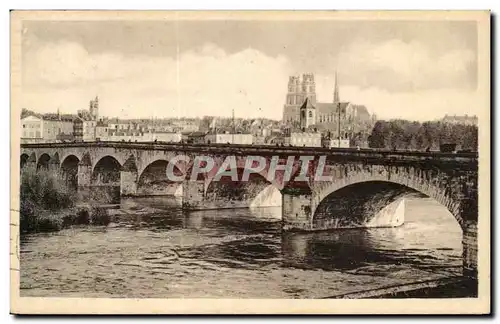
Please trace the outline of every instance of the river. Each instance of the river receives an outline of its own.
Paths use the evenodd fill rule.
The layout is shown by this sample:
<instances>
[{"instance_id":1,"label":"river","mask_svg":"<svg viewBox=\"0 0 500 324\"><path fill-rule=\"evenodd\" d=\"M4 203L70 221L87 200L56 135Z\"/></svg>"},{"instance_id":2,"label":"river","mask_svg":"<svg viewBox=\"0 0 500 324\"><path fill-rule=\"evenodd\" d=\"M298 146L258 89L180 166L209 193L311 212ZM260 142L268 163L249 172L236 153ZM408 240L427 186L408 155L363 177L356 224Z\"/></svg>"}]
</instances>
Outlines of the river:
<instances>
[{"instance_id":1,"label":"river","mask_svg":"<svg viewBox=\"0 0 500 324\"><path fill-rule=\"evenodd\" d=\"M21 296L157 298L193 298L197 297L230 298L321 298L369 289L457 275L461 274L462 259L461 230L453 216L443 207L431 199L407 199L406 204L405 224L397 228L354 229L302 234L282 234L280 227L280 208L242 209L201 211L188 213L174 207L179 203L173 198L136 199L133 203L164 210L150 215L137 213L119 217L106 227L80 226L52 233L26 235L21 240L21 270L20 274Z\"/></svg>"}]
</instances>

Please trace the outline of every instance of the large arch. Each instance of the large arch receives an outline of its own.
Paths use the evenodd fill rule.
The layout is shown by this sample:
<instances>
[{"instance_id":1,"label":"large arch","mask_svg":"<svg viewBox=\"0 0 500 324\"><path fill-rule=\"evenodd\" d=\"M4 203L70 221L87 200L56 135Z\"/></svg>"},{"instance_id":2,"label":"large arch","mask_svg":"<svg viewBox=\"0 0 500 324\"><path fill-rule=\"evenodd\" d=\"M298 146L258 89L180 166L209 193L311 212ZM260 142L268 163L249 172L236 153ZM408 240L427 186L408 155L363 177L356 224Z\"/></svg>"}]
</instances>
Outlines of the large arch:
<instances>
[{"instance_id":1,"label":"large arch","mask_svg":"<svg viewBox=\"0 0 500 324\"><path fill-rule=\"evenodd\" d=\"M103 157L97 162L92 171L91 184L114 185L120 185L120 174L122 167L118 160L112 156L108 155Z\"/></svg>"},{"instance_id":2,"label":"large arch","mask_svg":"<svg viewBox=\"0 0 500 324\"><path fill-rule=\"evenodd\" d=\"M103 203L120 203L121 174L122 166L114 156L107 155L98 160L92 171L90 184L91 188L89 199L93 201L97 201ZM83 163L87 163L85 156L82 160Z\"/></svg>"},{"instance_id":3,"label":"large arch","mask_svg":"<svg viewBox=\"0 0 500 324\"><path fill-rule=\"evenodd\" d=\"M367 181L347 185L332 192L323 198L317 206L313 215L312 224L313 228L346 228L386 226L400 226L404 221L404 216L396 213L401 198L417 194L418 191L406 186L397 183L386 181Z\"/></svg>"},{"instance_id":4,"label":"large arch","mask_svg":"<svg viewBox=\"0 0 500 324\"><path fill-rule=\"evenodd\" d=\"M174 181L167 176L167 168L169 164L169 161L162 159L158 159L147 165L139 176L137 182L137 195L144 196L178 195L180 195L179 191L182 187L182 182L178 182ZM182 172L177 166L173 166L173 171L174 175L179 177L184 176Z\"/></svg>"},{"instance_id":5,"label":"large arch","mask_svg":"<svg viewBox=\"0 0 500 324\"><path fill-rule=\"evenodd\" d=\"M49 162L51 159L50 155L46 153L43 153L39 158L37 164L37 170L43 169L48 170L49 166Z\"/></svg>"},{"instance_id":6,"label":"large arch","mask_svg":"<svg viewBox=\"0 0 500 324\"><path fill-rule=\"evenodd\" d=\"M414 195L419 193L434 199L449 210L462 228L464 221L460 212L460 202L456 201L451 195L450 190L439 187L436 179L441 178L440 174L430 177L424 175L424 172L420 172L418 176L408 174L399 173L393 176L388 176L382 172L373 172L364 170L354 174L350 174L334 181L322 185L316 192L314 196L312 215L312 224L315 224L315 219L325 211L324 206L327 204L325 199L336 199L341 197L342 195L350 192L361 197L360 199L366 201L362 204L374 204L373 211L379 208L379 210L391 203L404 196L412 194ZM376 196L372 197L372 201L368 202L370 192ZM353 194L348 199L352 200ZM366 190L366 194L361 193ZM381 191L377 195L377 190ZM347 208L350 206L343 206Z\"/></svg>"},{"instance_id":7,"label":"large arch","mask_svg":"<svg viewBox=\"0 0 500 324\"><path fill-rule=\"evenodd\" d=\"M64 158L61 164L61 173L64 180L69 189L77 190L78 186L78 165L80 161L77 156L73 155L69 155Z\"/></svg>"}]
</instances>

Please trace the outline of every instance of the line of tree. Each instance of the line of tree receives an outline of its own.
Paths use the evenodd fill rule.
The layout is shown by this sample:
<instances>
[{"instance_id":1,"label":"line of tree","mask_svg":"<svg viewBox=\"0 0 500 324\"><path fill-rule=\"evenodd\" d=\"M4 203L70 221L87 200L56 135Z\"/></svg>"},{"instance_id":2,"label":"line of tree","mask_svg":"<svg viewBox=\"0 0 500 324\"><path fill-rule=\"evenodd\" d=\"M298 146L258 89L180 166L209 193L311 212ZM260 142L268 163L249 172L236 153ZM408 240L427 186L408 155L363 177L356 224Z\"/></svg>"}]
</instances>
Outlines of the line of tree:
<instances>
[{"instance_id":1,"label":"line of tree","mask_svg":"<svg viewBox=\"0 0 500 324\"><path fill-rule=\"evenodd\" d=\"M369 148L380 148L412 150L424 150L429 149L438 151L441 144L453 143L457 144L457 148L476 151L478 146L478 129L476 125L455 124L445 123L438 121L420 122L404 120L391 120L387 121L381 120L376 122L368 139Z\"/></svg>"}]
</instances>

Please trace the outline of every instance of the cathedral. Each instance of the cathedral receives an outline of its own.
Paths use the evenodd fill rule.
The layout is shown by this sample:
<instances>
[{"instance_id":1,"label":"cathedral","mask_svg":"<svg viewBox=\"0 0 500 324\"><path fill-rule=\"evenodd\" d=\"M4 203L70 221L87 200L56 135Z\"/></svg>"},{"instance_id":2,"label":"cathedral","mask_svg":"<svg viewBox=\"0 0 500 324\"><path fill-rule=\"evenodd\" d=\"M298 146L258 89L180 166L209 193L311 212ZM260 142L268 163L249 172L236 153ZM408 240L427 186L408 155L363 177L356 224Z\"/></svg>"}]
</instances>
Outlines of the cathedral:
<instances>
[{"instance_id":1,"label":"cathedral","mask_svg":"<svg viewBox=\"0 0 500 324\"><path fill-rule=\"evenodd\" d=\"M332 130L337 128L339 117L341 121L354 122L369 120L371 117L366 107L361 105L355 105L349 102L340 100L337 75L335 72L335 84L333 94L333 101L329 103L316 102L316 94L314 74L302 74L302 79L298 76L289 76L288 90L284 107L283 117L283 121L288 124L300 126L301 129L308 128L312 126L320 130Z\"/></svg>"}]
</instances>

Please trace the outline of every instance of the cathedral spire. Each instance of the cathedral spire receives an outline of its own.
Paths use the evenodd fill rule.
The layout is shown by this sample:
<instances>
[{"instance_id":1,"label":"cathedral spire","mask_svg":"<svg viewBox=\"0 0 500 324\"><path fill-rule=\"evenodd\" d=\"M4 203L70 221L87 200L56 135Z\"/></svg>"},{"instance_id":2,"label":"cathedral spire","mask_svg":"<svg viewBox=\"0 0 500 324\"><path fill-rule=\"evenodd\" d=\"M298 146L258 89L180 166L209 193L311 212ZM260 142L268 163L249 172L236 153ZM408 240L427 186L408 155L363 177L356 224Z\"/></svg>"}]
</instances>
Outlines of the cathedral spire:
<instances>
[{"instance_id":1,"label":"cathedral spire","mask_svg":"<svg viewBox=\"0 0 500 324\"><path fill-rule=\"evenodd\" d=\"M334 96L333 100L335 104L336 103L340 102L339 92L338 85L338 80L337 71L335 71L335 79L334 92Z\"/></svg>"}]
</instances>

